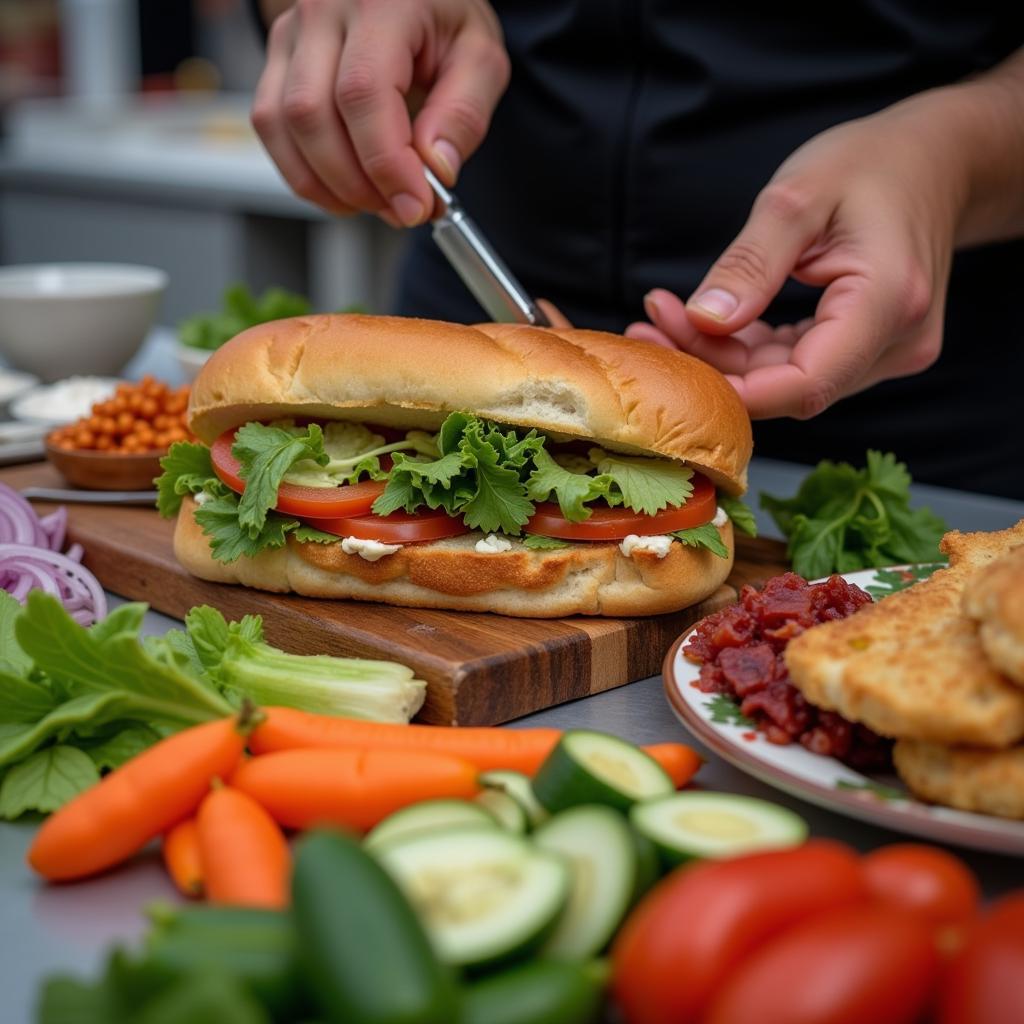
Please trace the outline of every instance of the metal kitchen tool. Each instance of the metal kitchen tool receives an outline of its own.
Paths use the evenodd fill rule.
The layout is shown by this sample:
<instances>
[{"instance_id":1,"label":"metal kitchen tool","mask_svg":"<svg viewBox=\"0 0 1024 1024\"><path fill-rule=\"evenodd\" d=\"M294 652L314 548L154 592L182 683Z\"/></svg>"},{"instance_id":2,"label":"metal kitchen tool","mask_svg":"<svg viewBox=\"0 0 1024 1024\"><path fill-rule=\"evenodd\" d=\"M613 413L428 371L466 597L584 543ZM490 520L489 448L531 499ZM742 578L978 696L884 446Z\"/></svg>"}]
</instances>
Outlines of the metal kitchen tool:
<instances>
[{"instance_id":1,"label":"metal kitchen tool","mask_svg":"<svg viewBox=\"0 0 1024 1024\"><path fill-rule=\"evenodd\" d=\"M20 490L20 494L25 498L30 499L68 503L136 505L154 506L159 493L154 490L132 491L112 491L56 488L29 486Z\"/></svg>"},{"instance_id":2,"label":"metal kitchen tool","mask_svg":"<svg viewBox=\"0 0 1024 1024\"><path fill-rule=\"evenodd\" d=\"M497 322L517 322L540 326L551 326L548 319L463 209L457 197L442 184L429 168L425 168L426 179L444 210L432 224L433 238L459 276L487 313Z\"/></svg>"}]
</instances>

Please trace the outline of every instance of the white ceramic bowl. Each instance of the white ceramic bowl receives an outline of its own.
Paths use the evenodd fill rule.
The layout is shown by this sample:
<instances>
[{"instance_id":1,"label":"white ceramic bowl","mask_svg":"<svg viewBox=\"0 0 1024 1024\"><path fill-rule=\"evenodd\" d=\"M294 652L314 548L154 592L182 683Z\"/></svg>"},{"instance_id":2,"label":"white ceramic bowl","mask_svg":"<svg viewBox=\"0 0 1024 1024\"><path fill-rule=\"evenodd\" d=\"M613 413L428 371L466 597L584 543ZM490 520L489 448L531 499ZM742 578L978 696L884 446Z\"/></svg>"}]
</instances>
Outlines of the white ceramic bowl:
<instances>
[{"instance_id":1,"label":"white ceramic bowl","mask_svg":"<svg viewBox=\"0 0 1024 1024\"><path fill-rule=\"evenodd\" d=\"M185 345L179 341L175 341L175 353L180 366L186 379L190 382L195 379L198 373L215 350L201 349L191 346Z\"/></svg>"},{"instance_id":2,"label":"white ceramic bowl","mask_svg":"<svg viewBox=\"0 0 1024 1024\"><path fill-rule=\"evenodd\" d=\"M0 267L0 352L13 367L36 374L45 381L83 374L117 375L136 352L153 324L168 278L163 270L140 266L116 264L65 263Z\"/></svg>"}]
</instances>

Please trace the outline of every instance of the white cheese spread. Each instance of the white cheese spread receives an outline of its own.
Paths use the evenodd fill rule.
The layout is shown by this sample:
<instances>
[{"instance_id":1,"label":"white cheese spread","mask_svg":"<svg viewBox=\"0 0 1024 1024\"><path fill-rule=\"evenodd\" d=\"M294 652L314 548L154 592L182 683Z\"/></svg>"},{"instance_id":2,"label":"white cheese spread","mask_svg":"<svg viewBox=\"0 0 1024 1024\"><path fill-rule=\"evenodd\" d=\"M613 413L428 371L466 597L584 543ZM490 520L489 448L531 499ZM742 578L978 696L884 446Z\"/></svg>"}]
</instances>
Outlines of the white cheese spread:
<instances>
[{"instance_id":1,"label":"white cheese spread","mask_svg":"<svg viewBox=\"0 0 1024 1024\"><path fill-rule=\"evenodd\" d=\"M506 552L512 550L512 543L507 539L491 533L483 539L476 542L475 547L476 552L486 554Z\"/></svg>"},{"instance_id":2,"label":"white cheese spread","mask_svg":"<svg viewBox=\"0 0 1024 1024\"><path fill-rule=\"evenodd\" d=\"M720 507L716 507L716 513L712 521L712 525L719 528L724 527L728 521L728 514Z\"/></svg>"},{"instance_id":3,"label":"white cheese spread","mask_svg":"<svg viewBox=\"0 0 1024 1024\"><path fill-rule=\"evenodd\" d=\"M640 536L632 534L624 538L619 545L620 550L624 556L631 557L634 551L647 551L653 553L660 559L665 558L668 554L674 538L669 535Z\"/></svg>"},{"instance_id":4,"label":"white cheese spread","mask_svg":"<svg viewBox=\"0 0 1024 1024\"><path fill-rule=\"evenodd\" d=\"M200 506L210 500L211 496L205 491L201 491L192 496L195 504Z\"/></svg>"},{"instance_id":5,"label":"white cheese spread","mask_svg":"<svg viewBox=\"0 0 1024 1024\"><path fill-rule=\"evenodd\" d=\"M403 546L399 544L388 544L375 540L371 540L353 537L344 537L341 542L342 550L347 554L355 554L367 561L374 562L385 556L396 553Z\"/></svg>"}]
</instances>

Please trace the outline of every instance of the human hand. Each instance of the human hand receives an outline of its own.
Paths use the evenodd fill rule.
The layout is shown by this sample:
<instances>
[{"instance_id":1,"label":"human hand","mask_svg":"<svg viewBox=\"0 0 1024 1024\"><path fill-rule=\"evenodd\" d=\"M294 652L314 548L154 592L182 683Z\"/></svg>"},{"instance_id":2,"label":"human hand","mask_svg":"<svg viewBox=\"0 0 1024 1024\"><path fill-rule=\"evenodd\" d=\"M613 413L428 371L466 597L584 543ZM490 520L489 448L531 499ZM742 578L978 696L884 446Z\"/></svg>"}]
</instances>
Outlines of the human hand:
<instances>
[{"instance_id":1,"label":"human hand","mask_svg":"<svg viewBox=\"0 0 1024 1024\"><path fill-rule=\"evenodd\" d=\"M292 191L335 214L375 211L394 226L413 226L429 218L435 202L423 174L424 161L447 185L453 185L462 165L484 138L492 113L509 80L509 64L498 20L486 0L300 0L274 20L269 33L266 64L254 95L251 123Z\"/></svg>"},{"instance_id":2,"label":"human hand","mask_svg":"<svg viewBox=\"0 0 1024 1024\"><path fill-rule=\"evenodd\" d=\"M951 112L930 92L867 118L844 124L813 138L786 160L757 198L748 221L685 305L669 291L655 288L644 300L651 323L632 324L627 335L681 348L716 366L729 377L754 418L814 416L841 398L884 380L923 371L939 357L946 289L955 237L967 190L967 168L948 124ZM757 319L789 277L824 289L812 319L775 328Z\"/></svg>"}]
</instances>

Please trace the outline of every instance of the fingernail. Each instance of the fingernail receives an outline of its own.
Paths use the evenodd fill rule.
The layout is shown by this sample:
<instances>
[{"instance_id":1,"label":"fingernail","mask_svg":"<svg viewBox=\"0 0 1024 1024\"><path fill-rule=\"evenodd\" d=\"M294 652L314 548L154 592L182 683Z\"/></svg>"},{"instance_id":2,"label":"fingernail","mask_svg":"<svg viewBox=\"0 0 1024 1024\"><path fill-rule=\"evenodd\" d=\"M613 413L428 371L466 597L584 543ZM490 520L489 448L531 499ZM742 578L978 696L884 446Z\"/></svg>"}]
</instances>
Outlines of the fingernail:
<instances>
[{"instance_id":1,"label":"fingernail","mask_svg":"<svg viewBox=\"0 0 1024 1024\"><path fill-rule=\"evenodd\" d=\"M652 292L644 296L643 303L645 311L649 320L653 322L657 321L660 316L660 309Z\"/></svg>"},{"instance_id":2,"label":"fingernail","mask_svg":"<svg viewBox=\"0 0 1024 1024\"><path fill-rule=\"evenodd\" d=\"M391 206L399 220L407 227L413 227L422 222L425 212L423 204L411 194L405 193L398 193L390 199Z\"/></svg>"},{"instance_id":3,"label":"fingernail","mask_svg":"<svg viewBox=\"0 0 1024 1024\"><path fill-rule=\"evenodd\" d=\"M437 162L441 165L447 184L454 185L460 169L461 159L458 151L452 143L444 139L438 139L433 145L432 150Z\"/></svg>"},{"instance_id":4,"label":"fingernail","mask_svg":"<svg viewBox=\"0 0 1024 1024\"><path fill-rule=\"evenodd\" d=\"M738 308L739 300L731 292L718 288L712 288L691 299L689 305L694 308L717 320L725 321Z\"/></svg>"}]
</instances>

